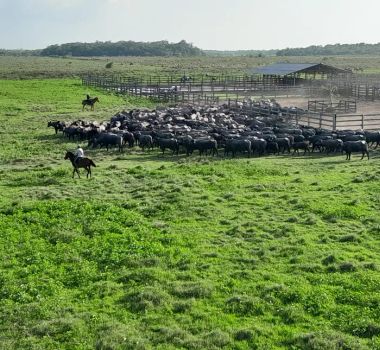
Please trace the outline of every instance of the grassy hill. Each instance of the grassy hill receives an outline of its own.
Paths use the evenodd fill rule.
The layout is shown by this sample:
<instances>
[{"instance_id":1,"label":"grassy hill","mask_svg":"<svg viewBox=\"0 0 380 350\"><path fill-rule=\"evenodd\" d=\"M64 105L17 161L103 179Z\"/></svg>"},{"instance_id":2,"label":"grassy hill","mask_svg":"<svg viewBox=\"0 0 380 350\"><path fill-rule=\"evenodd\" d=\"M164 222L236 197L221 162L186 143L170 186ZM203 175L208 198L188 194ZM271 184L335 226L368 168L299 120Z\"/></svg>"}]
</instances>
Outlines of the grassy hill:
<instances>
[{"instance_id":1,"label":"grassy hill","mask_svg":"<svg viewBox=\"0 0 380 350\"><path fill-rule=\"evenodd\" d=\"M97 165L90 180L71 178L71 166L63 157L66 149L73 149L78 141L69 141L46 127L49 120L107 120L117 111L147 104L141 100L126 100L97 91L89 91L75 79L44 80L2 80L0 92L0 271L1 349L261 349L380 349L380 286L379 258L380 239L378 151L371 151L371 161L360 161L357 155L348 163L343 156L277 156L235 159L161 156L157 151L142 153L138 148L124 152L84 149ZM82 112L80 102L87 92L101 100L95 111Z\"/></svg>"}]
</instances>

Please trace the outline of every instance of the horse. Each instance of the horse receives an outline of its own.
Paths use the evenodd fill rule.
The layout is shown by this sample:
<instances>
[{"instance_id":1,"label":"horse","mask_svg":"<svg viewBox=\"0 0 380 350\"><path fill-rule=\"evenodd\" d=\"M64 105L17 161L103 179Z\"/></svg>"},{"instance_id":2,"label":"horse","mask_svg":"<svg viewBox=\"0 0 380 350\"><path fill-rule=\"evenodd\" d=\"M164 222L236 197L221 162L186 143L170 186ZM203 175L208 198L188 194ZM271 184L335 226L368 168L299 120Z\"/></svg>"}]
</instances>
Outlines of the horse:
<instances>
[{"instance_id":1,"label":"horse","mask_svg":"<svg viewBox=\"0 0 380 350\"><path fill-rule=\"evenodd\" d=\"M93 97L95 98L91 98L83 100L82 101L82 110L84 110L84 107L87 105L91 106L91 110L94 110L94 106L95 102L99 102L99 101L98 97Z\"/></svg>"},{"instance_id":2,"label":"horse","mask_svg":"<svg viewBox=\"0 0 380 350\"><path fill-rule=\"evenodd\" d=\"M78 168L85 168L87 171L87 179L90 175L91 178L91 166L96 167L95 163L90 159L85 157L77 159L77 161L75 161L75 156L73 152L67 151L65 156L64 158L65 160L70 159L71 162L73 166L73 179L76 171L77 174L79 179L80 178L80 174L79 173Z\"/></svg>"}]
</instances>

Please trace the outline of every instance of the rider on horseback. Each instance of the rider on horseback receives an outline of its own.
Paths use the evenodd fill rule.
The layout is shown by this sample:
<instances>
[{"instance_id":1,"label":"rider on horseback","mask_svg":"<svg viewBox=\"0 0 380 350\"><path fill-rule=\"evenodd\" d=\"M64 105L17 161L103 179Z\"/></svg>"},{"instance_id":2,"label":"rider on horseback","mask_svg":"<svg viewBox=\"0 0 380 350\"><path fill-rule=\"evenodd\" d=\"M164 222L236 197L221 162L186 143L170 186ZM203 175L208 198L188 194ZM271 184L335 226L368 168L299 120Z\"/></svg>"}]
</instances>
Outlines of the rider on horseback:
<instances>
[{"instance_id":1,"label":"rider on horseback","mask_svg":"<svg viewBox=\"0 0 380 350\"><path fill-rule=\"evenodd\" d=\"M75 157L74 162L75 164L79 161L78 160L84 157L84 152L80 145L78 145L76 150L75 153Z\"/></svg>"}]
</instances>

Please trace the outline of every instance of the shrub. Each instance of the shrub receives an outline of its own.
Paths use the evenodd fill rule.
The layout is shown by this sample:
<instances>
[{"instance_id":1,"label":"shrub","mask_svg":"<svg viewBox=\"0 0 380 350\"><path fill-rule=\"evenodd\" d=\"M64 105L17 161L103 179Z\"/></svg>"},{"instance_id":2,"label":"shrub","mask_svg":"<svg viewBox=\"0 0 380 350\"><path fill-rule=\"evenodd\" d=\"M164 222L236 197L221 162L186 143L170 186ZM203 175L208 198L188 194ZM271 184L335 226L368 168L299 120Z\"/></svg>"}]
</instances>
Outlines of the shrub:
<instances>
[{"instance_id":1,"label":"shrub","mask_svg":"<svg viewBox=\"0 0 380 350\"><path fill-rule=\"evenodd\" d=\"M184 313L188 311L192 308L193 302L192 300L187 300L189 301L180 301L173 303L172 309L174 313Z\"/></svg>"},{"instance_id":2,"label":"shrub","mask_svg":"<svg viewBox=\"0 0 380 350\"><path fill-rule=\"evenodd\" d=\"M333 255L329 255L323 259L322 260L322 264L324 265L328 265L332 264L336 262L336 257Z\"/></svg>"},{"instance_id":3,"label":"shrub","mask_svg":"<svg viewBox=\"0 0 380 350\"><path fill-rule=\"evenodd\" d=\"M210 348L215 347L219 349L220 348L227 346L231 341L229 334L226 333L218 329L216 329L204 335L204 342L205 348Z\"/></svg>"},{"instance_id":4,"label":"shrub","mask_svg":"<svg viewBox=\"0 0 380 350\"><path fill-rule=\"evenodd\" d=\"M350 235L346 235L339 237L338 241L343 243L346 242L359 242L360 240L357 235L353 234L348 234Z\"/></svg>"},{"instance_id":5,"label":"shrub","mask_svg":"<svg viewBox=\"0 0 380 350\"><path fill-rule=\"evenodd\" d=\"M257 316L258 315L263 315L264 313L263 301L258 298L246 296L234 296L226 301L226 311L232 313L243 316L253 315Z\"/></svg>"},{"instance_id":6,"label":"shrub","mask_svg":"<svg viewBox=\"0 0 380 350\"><path fill-rule=\"evenodd\" d=\"M172 294L178 297L185 298L202 298L209 297L211 294L212 290L211 286L203 284L204 283L194 282L184 282L173 286L172 290Z\"/></svg>"},{"instance_id":7,"label":"shrub","mask_svg":"<svg viewBox=\"0 0 380 350\"><path fill-rule=\"evenodd\" d=\"M292 305L293 306L287 306L283 308L278 309L277 312L278 314L282 319L285 324L294 324L298 322L301 322L304 318L303 311L298 308L297 307Z\"/></svg>"},{"instance_id":8,"label":"shrub","mask_svg":"<svg viewBox=\"0 0 380 350\"><path fill-rule=\"evenodd\" d=\"M287 345L289 345L296 349L309 350L363 350L368 348L364 347L356 340L352 338L341 333L335 332L315 332L313 333L301 334L290 341Z\"/></svg>"},{"instance_id":9,"label":"shrub","mask_svg":"<svg viewBox=\"0 0 380 350\"><path fill-rule=\"evenodd\" d=\"M242 341L246 340L247 341L251 340L253 338L254 334L251 330L239 330L235 333L234 338L234 339L238 341Z\"/></svg>"},{"instance_id":10,"label":"shrub","mask_svg":"<svg viewBox=\"0 0 380 350\"><path fill-rule=\"evenodd\" d=\"M96 334L97 334L95 345L95 350L116 350L120 349L127 350L145 350L152 349L148 341L143 337L138 334L138 331L123 324L116 322L112 322L101 325L99 329L98 327Z\"/></svg>"},{"instance_id":11,"label":"shrub","mask_svg":"<svg viewBox=\"0 0 380 350\"><path fill-rule=\"evenodd\" d=\"M82 321L78 319L76 319L69 317L71 318L62 318L47 320L41 322L37 325L32 328L32 333L37 336L42 338L43 337L50 337L62 340L69 340L69 339L75 331L76 329L80 328Z\"/></svg>"},{"instance_id":12,"label":"shrub","mask_svg":"<svg viewBox=\"0 0 380 350\"><path fill-rule=\"evenodd\" d=\"M126 304L129 310L133 312L145 312L151 309L164 305L168 302L169 298L168 294L164 292L160 289L151 287L147 287L139 291L134 291L128 294L122 298L121 302Z\"/></svg>"},{"instance_id":13,"label":"shrub","mask_svg":"<svg viewBox=\"0 0 380 350\"><path fill-rule=\"evenodd\" d=\"M349 262L343 262L343 263L339 265L339 271L342 272L352 272L356 271L356 267L353 263Z\"/></svg>"}]
</instances>

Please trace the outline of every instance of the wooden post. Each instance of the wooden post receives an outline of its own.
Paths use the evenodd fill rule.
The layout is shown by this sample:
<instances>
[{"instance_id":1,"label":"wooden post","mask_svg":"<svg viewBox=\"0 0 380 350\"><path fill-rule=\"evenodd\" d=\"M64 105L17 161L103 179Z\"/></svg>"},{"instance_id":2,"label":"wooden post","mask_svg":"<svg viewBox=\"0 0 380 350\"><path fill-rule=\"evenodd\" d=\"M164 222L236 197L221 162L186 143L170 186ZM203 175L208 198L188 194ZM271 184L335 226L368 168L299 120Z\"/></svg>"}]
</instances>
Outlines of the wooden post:
<instances>
[{"instance_id":1,"label":"wooden post","mask_svg":"<svg viewBox=\"0 0 380 350\"><path fill-rule=\"evenodd\" d=\"M364 114L362 114L361 117L361 128L363 131L364 127Z\"/></svg>"},{"instance_id":2,"label":"wooden post","mask_svg":"<svg viewBox=\"0 0 380 350\"><path fill-rule=\"evenodd\" d=\"M337 116L338 115L334 114L333 119L333 131L335 131L337 126Z\"/></svg>"}]
</instances>

